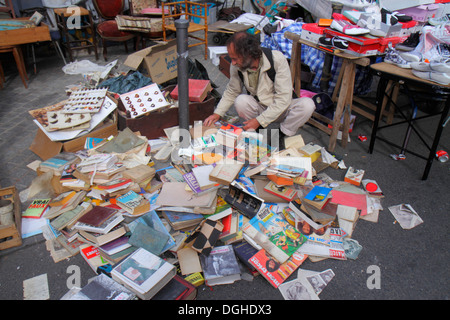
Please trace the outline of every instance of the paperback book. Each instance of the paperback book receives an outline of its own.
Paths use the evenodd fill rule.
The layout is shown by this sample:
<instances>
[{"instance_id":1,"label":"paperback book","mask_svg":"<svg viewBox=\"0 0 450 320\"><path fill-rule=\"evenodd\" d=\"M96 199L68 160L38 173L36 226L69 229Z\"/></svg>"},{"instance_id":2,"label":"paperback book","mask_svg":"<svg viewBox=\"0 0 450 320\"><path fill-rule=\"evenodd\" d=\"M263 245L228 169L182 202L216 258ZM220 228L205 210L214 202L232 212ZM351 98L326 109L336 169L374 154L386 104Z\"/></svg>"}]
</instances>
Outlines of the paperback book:
<instances>
[{"instance_id":1,"label":"paperback book","mask_svg":"<svg viewBox=\"0 0 450 320\"><path fill-rule=\"evenodd\" d=\"M306 254L302 254L295 252L288 260L281 264L271 256L263 249L252 256L248 261L273 287L277 288L305 261L308 256Z\"/></svg>"},{"instance_id":2,"label":"paperback book","mask_svg":"<svg viewBox=\"0 0 450 320\"><path fill-rule=\"evenodd\" d=\"M50 198L45 198L47 199L34 199L22 215L23 218L29 218L40 219L43 214L48 207L51 200Z\"/></svg>"},{"instance_id":3,"label":"paperback book","mask_svg":"<svg viewBox=\"0 0 450 320\"><path fill-rule=\"evenodd\" d=\"M130 189L126 194L125 194L116 198L116 202L118 206L130 213L134 215L139 215L149 211L150 209L150 202L146 198Z\"/></svg>"}]
</instances>

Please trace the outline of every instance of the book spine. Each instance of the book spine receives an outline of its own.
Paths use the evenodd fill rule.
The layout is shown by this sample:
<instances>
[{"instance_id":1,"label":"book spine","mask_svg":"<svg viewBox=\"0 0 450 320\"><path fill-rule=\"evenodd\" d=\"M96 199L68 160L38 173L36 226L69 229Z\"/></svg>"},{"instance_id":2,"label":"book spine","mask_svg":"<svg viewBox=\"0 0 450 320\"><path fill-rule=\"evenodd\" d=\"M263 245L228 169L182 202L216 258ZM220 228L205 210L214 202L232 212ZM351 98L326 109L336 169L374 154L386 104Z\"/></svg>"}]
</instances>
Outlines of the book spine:
<instances>
[{"instance_id":1,"label":"book spine","mask_svg":"<svg viewBox=\"0 0 450 320\"><path fill-rule=\"evenodd\" d=\"M193 172L189 172L185 174L184 173L183 177L186 182L189 186L195 193L199 193L203 191L200 186Z\"/></svg>"}]
</instances>

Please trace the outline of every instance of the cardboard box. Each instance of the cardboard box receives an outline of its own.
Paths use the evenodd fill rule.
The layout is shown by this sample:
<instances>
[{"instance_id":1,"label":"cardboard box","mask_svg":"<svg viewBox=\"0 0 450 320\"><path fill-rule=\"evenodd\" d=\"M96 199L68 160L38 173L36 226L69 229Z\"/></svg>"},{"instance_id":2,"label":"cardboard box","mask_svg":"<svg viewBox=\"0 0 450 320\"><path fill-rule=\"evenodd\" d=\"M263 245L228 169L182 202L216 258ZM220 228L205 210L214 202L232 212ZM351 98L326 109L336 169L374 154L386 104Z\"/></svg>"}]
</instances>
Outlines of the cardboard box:
<instances>
[{"instance_id":1,"label":"cardboard box","mask_svg":"<svg viewBox=\"0 0 450 320\"><path fill-rule=\"evenodd\" d=\"M230 78L230 71L231 63L231 59L228 54L223 54L225 55L220 55L219 60L219 70L228 78Z\"/></svg>"},{"instance_id":2,"label":"cardboard box","mask_svg":"<svg viewBox=\"0 0 450 320\"><path fill-rule=\"evenodd\" d=\"M118 127L120 131L127 127L134 132L138 131L149 139L156 139L166 135L163 129L179 125L178 108L161 109L160 111L152 112L137 118L126 118L125 108L119 100ZM214 112L217 99L213 95L209 94L204 102L193 102L189 103L189 121L192 126L195 120L203 120ZM164 89L167 91L173 90L174 86L171 86Z\"/></svg>"},{"instance_id":3,"label":"cardboard box","mask_svg":"<svg viewBox=\"0 0 450 320\"><path fill-rule=\"evenodd\" d=\"M61 151L74 152L84 149L84 145L87 137L106 138L112 135L116 136L118 133L116 120L109 120L98 126L95 130L82 136L65 142L59 142L51 141L43 131L39 127L36 136L29 149L39 156L42 160L46 160L60 153Z\"/></svg>"},{"instance_id":4,"label":"cardboard box","mask_svg":"<svg viewBox=\"0 0 450 320\"><path fill-rule=\"evenodd\" d=\"M433 3L431 4L425 4L416 6L412 6L404 9L398 10L399 13L407 15L412 17L413 20L420 22L425 22L430 18L434 18L438 10L439 6L438 4Z\"/></svg>"},{"instance_id":5,"label":"cardboard box","mask_svg":"<svg viewBox=\"0 0 450 320\"><path fill-rule=\"evenodd\" d=\"M129 55L123 64L138 71L142 64L147 71L152 81L158 84L161 84L177 77L177 49L176 40L172 40L168 42L161 42L153 46L141 50Z\"/></svg>"},{"instance_id":6,"label":"cardboard box","mask_svg":"<svg viewBox=\"0 0 450 320\"><path fill-rule=\"evenodd\" d=\"M380 46L380 38L371 38L363 36L357 36L347 35L333 29L327 28L324 32L328 35L334 37L339 37L342 39L347 40L349 45L347 49L341 49L342 51L350 53L357 56L368 56L377 54Z\"/></svg>"},{"instance_id":7,"label":"cardboard box","mask_svg":"<svg viewBox=\"0 0 450 320\"><path fill-rule=\"evenodd\" d=\"M402 26L401 32L400 33L400 37L404 37L405 36L407 37L413 33L417 31L416 28L418 24L418 22L414 20L412 20L408 22L399 22Z\"/></svg>"},{"instance_id":8,"label":"cardboard box","mask_svg":"<svg viewBox=\"0 0 450 320\"><path fill-rule=\"evenodd\" d=\"M0 189L0 198L7 199L12 202L13 206L13 215L14 223L9 225L0 225L0 250L6 249L19 246L22 244L21 229L21 218L22 212L21 207L21 203L18 192L15 186L4 188Z\"/></svg>"},{"instance_id":9,"label":"cardboard box","mask_svg":"<svg viewBox=\"0 0 450 320\"><path fill-rule=\"evenodd\" d=\"M320 38L320 37L324 36L324 32L325 28L318 25L318 23L307 23L302 26L302 30L300 36L302 39L313 42L314 43L318 43Z\"/></svg>"},{"instance_id":10,"label":"cardboard box","mask_svg":"<svg viewBox=\"0 0 450 320\"><path fill-rule=\"evenodd\" d=\"M382 38L380 40L380 46L378 50L379 55L380 54L384 54L390 43L394 48L398 43L401 43L407 39L407 36L402 36L404 37L400 37Z\"/></svg>"}]
</instances>

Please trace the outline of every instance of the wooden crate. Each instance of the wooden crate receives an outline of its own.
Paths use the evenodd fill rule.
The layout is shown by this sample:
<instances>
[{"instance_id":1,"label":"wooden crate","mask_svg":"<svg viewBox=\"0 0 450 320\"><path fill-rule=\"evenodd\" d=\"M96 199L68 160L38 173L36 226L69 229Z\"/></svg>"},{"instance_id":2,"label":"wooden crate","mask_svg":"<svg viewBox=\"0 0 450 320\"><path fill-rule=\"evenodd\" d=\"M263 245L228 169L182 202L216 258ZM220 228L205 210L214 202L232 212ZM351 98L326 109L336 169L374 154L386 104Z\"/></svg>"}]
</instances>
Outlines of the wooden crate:
<instances>
[{"instance_id":1,"label":"wooden crate","mask_svg":"<svg viewBox=\"0 0 450 320\"><path fill-rule=\"evenodd\" d=\"M8 199L12 200L14 207L14 218L15 224L7 226L0 225L0 250L2 250L22 245L21 230L21 204L17 190L14 186L0 189L0 197L3 199Z\"/></svg>"}]
</instances>

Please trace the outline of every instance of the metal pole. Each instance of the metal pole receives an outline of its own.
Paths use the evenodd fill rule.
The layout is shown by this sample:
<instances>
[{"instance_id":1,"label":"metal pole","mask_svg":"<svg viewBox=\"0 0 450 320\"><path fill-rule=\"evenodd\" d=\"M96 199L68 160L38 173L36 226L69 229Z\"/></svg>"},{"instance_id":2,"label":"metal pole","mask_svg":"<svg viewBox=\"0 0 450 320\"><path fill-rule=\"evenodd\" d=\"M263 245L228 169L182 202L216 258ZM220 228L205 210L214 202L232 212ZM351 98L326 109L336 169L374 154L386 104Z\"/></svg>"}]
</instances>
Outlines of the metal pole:
<instances>
[{"instance_id":1,"label":"metal pole","mask_svg":"<svg viewBox=\"0 0 450 320\"><path fill-rule=\"evenodd\" d=\"M187 61L188 53L188 40L187 31L189 24L188 20L182 18L175 21L177 44L177 51L178 57L177 62L178 84L178 89L179 97L178 101L179 105L178 109L180 134L180 147L188 147L190 142L185 133L189 131L189 94L188 71L188 65Z\"/></svg>"}]
</instances>

